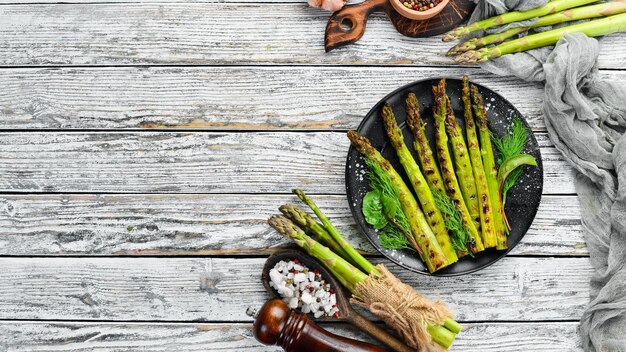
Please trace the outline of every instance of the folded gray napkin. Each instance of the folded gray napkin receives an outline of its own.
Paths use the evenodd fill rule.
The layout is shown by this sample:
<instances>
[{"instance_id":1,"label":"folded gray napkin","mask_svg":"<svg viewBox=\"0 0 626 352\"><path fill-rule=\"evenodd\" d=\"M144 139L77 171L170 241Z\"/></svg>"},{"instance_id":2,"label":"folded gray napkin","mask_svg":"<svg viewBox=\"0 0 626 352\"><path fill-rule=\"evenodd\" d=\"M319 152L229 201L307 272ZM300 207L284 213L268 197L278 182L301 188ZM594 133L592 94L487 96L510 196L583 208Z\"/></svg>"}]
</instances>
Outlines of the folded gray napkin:
<instances>
[{"instance_id":1,"label":"folded gray napkin","mask_svg":"<svg viewBox=\"0 0 626 352\"><path fill-rule=\"evenodd\" d=\"M581 319L580 329L584 350L589 351L626 352L626 135L626 88L623 83L602 78L598 73L597 62L599 51L599 42L582 34L571 34L564 37L555 46L501 57L483 64L485 69L499 75L515 76L523 80L545 82L545 91L543 105L544 117L550 139L565 158L577 171L576 188L580 202L583 229L594 271L591 283L591 301ZM546 0L480 0L470 21L474 21L512 10L522 10L544 5Z\"/></svg>"}]
</instances>

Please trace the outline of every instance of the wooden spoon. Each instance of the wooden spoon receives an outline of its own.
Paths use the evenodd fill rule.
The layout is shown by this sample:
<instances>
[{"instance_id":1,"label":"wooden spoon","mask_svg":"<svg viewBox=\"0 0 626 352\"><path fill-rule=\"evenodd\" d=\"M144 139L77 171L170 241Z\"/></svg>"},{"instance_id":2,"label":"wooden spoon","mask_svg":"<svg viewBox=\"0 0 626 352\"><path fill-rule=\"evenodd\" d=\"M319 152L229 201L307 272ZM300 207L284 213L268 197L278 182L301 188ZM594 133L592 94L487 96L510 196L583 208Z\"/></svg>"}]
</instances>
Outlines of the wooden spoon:
<instances>
[{"instance_id":1,"label":"wooden spoon","mask_svg":"<svg viewBox=\"0 0 626 352\"><path fill-rule=\"evenodd\" d=\"M409 347L392 335L380 327L371 322L353 309L342 287L336 279L316 260L312 257L298 250L287 249L277 252L268 258L264 266L262 273L262 282L267 291L274 297L280 298L277 292L269 284L270 281L269 272L280 260L289 261L296 259L311 270L317 269L326 282L330 284L336 295L336 299L339 310L338 317L323 317L314 319L319 322L330 321L345 321L355 326L389 347L395 351L400 352L414 352L415 350Z\"/></svg>"}]
</instances>

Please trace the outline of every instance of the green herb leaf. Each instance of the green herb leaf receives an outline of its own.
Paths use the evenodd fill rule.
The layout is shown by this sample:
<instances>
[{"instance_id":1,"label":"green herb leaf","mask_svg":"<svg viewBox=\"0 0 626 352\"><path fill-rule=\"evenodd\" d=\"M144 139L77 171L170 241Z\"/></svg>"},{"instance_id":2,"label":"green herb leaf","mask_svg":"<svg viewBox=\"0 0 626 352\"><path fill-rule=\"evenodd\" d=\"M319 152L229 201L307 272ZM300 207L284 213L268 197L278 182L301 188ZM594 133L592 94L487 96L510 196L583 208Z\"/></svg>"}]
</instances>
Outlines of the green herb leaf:
<instances>
[{"instance_id":1,"label":"green herb leaf","mask_svg":"<svg viewBox=\"0 0 626 352\"><path fill-rule=\"evenodd\" d=\"M382 229L387 225L388 221L383 212L383 204L381 200L381 195L378 190L374 190L367 193L363 200L362 209L366 221L376 229Z\"/></svg>"},{"instance_id":2,"label":"green herb leaf","mask_svg":"<svg viewBox=\"0 0 626 352\"><path fill-rule=\"evenodd\" d=\"M399 193L386 173L382 170L378 164L372 162L366 158L365 161L369 168L368 177L371 186L373 190L364 197L362 210L367 222L375 228L379 230L379 239L383 247L389 249L407 249L416 251L406 235L412 236L407 218L401 208L399 197Z\"/></svg>"},{"instance_id":3,"label":"green herb leaf","mask_svg":"<svg viewBox=\"0 0 626 352\"><path fill-rule=\"evenodd\" d=\"M381 196L382 205L384 214L387 219L395 219L398 209L399 205L394 200L394 199L387 195L383 193Z\"/></svg>"},{"instance_id":4,"label":"green herb leaf","mask_svg":"<svg viewBox=\"0 0 626 352\"><path fill-rule=\"evenodd\" d=\"M519 118L515 117L512 121L512 126L509 132L502 138L492 135L492 140L499 153L498 164L499 168L504 162L506 160L521 154L528 138L530 132ZM502 206L506 205L506 197L508 192L516 183L523 172L524 167L519 167L512 171L506 179L503 186L501 188Z\"/></svg>"},{"instance_id":5,"label":"green herb leaf","mask_svg":"<svg viewBox=\"0 0 626 352\"><path fill-rule=\"evenodd\" d=\"M468 246L473 240L467 228L463 224L462 217L460 212L452 200L440 190L433 190L433 194L436 206L441 212L444 218L444 222L448 230L452 246L456 251L467 252L471 255L471 251L469 251Z\"/></svg>"},{"instance_id":6,"label":"green herb leaf","mask_svg":"<svg viewBox=\"0 0 626 352\"><path fill-rule=\"evenodd\" d=\"M389 225L384 228L379 234L379 239L383 247L389 249L406 249L415 251L415 250L410 243L403 233L397 228L395 226Z\"/></svg>"},{"instance_id":7,"label":"green herb leaf","mask_svg":"<svg viewBox=\"0 0 626 352\"><path fill-rule=\"evenodd\" d=\"M498 179L501 189L503 189L505 182L508 178L510 174L524 165L536 166L537 165L536 161L532 155L526 154L520 154L508 158L503 162L501 164L498 171Z\"/></svg>"},{"instance_id":8,"label":"green herb leaf","mask_svg":"<svg viewBox=\"0 0 626 352\"><path fill-rule=\"evenodd\" d=\"M528 138L530 132L519 118L514 118L512 121L512 126L510 131L502 138L492 135L492 139L499 153L498 166L499 166L508 158L521 154Z\"/></svg>"}]
</instances>

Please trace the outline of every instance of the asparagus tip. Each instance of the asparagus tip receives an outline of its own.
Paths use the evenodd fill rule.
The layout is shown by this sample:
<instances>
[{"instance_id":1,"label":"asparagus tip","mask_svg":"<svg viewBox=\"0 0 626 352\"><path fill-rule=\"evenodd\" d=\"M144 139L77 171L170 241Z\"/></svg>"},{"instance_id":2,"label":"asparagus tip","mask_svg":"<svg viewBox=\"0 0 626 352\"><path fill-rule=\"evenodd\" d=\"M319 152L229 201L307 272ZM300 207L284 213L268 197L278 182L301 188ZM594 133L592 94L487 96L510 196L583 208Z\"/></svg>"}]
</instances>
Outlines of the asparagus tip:
<instances>
[{"instance_id":1,"label":"asparagus tip","mask_svg":"<svg viewBox=\"0 0 626 352\"><path fill-rule=\"evenodd\" d=\"M307 223L306 214L303 210L294 205L288 204L284 204L279 207L280 212L294 222L302 226Z\"/></svg>"},{"instance_id":2,"label":"asparagus tip","mask_svg":"<svg viewBox=\"0 0 626 352\"><path fill-rule=\"evenodd\" d=\"M267 220L270 226L283 235L290 238L297 232L299 228L283 215L274 215Z\"/></svg>"},{"instance_id":3,"label":"asparagus tip","mask_svg":"<svg viewBox=\"0 0 626 352\"><path fill-rule=\"evenodd\" d=\"M471 97L473 104L474 114L477 120L477 125L478 123L479 128L484 129L488 128L486 115L482 96L479 91L477 86L471 83Z\"/></svg>"},{"instance_id":4,"label":"asparagus tip","mask_svg":"<svg viewBox=\"0 0 626 352\"><path fill-rule=\"evenodd\" d=\"M468 51L476 49L476 45L474 45L471 41L467 41L456 45L449 49L449 50L446 55L449 56L456 56Z\"/></svg>"},{"instance_id":5,"label":"asparagus tip","mask_svg":"<svg viewBox=\"0 0 626 352\"><path fill-rule=\"evenodd\" d=\"M407 117L406 121L410 128L413 133L417 133L423 122L421 119L419 108L419 103L416 96L413 92L409 92L406 98L407 113Z\"/></svg>"},{"instance_id":6,"label":"asparagus tip","mask_svg":"<svg viewBox=\"0 0 626 352\"><path fill-rule=\"evenodd\" d=\"M463 27L458 27L444 34L443 38L442 36L442 41L447 42L452 41L457 39L461 36L461 32Z\"/></svg>"},{"instance_id":7,"label":"asparagus tip","mask_svg":"<svg viewBox=\"0 0 626 352\"><path fill-rule=\"evenodd\" d=\"M481 60L481 56L479 54L476 50L472 50L465 52L462 54L455 57L454 60L457 63L461 64L465 64L476 63L485 60Z\"/></svg>"},{"instance_id":8,"label":"asparagus tip","mask_svg":"<svg viewBox=\"0 0 626 352\"><path fill-rule=\"evenodd\" d=\"M451 47L446 53L445 55L448 57L452 57L456 56L461 53L461 52L458 47L458 45Z\"/></svg>"},{"instance_id":9,"label":"asparagus tip","mask_svg":"<svg viewBox=\"0 0 626 352\"><path fill-rule=\"evenodd\" d=\"M292 193L293 193L299 197L300 199L304 201L304 197L305 198L307 197L304 191L300 189L292 189Z\"/></svg>"},{"instance_id":10,"label":"asparagus tip","mask_svg":"<svg viewBox=\"0 0 626 352\"><path fill-rule=\"evenodd\" d=\"M371 143L367 138L363 136L358 132L354 130L347 131L348 138L350 139L351 143L359 152L365 156L372 155L376 150L372 147Z\"/></svg>"}]
</instances>

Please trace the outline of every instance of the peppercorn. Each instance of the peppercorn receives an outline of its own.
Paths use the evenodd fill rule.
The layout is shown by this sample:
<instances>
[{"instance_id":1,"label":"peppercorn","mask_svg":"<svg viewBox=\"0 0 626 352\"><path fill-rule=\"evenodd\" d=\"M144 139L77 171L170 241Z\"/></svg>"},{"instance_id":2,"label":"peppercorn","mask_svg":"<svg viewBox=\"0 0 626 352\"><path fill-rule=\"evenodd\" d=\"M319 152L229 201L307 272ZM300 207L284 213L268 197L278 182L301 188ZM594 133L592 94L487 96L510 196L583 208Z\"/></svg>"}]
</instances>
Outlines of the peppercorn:
<instances>
[{"instance_id":1,"label":"peppercorn","mask_svg":"<svg viewBox=\"0 0 626 352\"><path fill-rule=\"evenodd\" d=\"M403 6L410 9L417 11L425 11L433 8L438 5L443 1L441 0L407 0L403 2Z\"/></svg>"}]
</instances>

